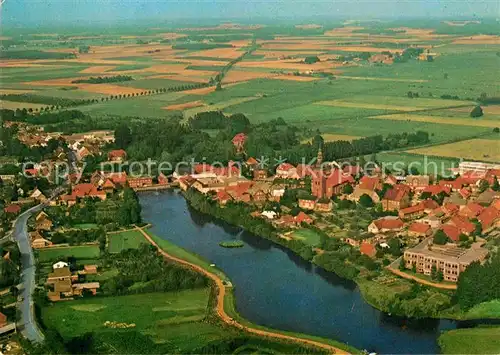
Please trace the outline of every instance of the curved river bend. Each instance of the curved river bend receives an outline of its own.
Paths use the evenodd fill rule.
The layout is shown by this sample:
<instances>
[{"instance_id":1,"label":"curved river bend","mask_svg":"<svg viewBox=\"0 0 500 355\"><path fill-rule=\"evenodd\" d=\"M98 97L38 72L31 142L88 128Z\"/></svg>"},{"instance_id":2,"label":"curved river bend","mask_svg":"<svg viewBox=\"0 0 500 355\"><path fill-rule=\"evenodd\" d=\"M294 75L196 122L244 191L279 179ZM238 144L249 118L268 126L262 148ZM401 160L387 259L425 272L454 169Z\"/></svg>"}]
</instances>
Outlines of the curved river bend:
<instances>
[{"instance_id":1,"label":"curved river bend","mask_svg":"<svg viewBox=\"0 0 500 355\"><path fill-rule=\"evenodd\" d=\"M273 328L310 334L335 339L359 348L380 353L438 353L437 340L440 332L460 326L460 322L433 319L413 320L389 316L375 309L364 301L355 283L340 278L333 274L317 268L290 252L260 237L244 232L239 228L223 223L190 208L182 195L176 192L169 191L161 193L143 193L139 195L144 220L153 224L152 231L157 235L201 256L217 265L230 279L235 287L236 305L238 312L245 318L255 323ZM223 248L218 245L220 241L241 239L246 245L242 248Z\"/></svg>"}]
</instances>

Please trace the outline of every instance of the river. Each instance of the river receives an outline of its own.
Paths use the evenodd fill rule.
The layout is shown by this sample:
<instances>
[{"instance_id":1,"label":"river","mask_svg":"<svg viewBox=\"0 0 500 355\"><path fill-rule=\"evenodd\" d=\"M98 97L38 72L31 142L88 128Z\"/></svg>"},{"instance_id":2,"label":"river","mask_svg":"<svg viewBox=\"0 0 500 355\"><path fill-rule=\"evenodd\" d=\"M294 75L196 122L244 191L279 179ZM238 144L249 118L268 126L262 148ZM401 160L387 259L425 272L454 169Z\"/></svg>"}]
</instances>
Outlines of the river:
<instances>
[{"instance_id":1,"label":"river","mask_svg":"<svg viewBox=\"0 0 500 355\"><path fill-rule=\"evenodd\" d=\"M458 322L446 320L424 319L417 320L390 316L375 309L364 301L355 283L338 277L302 260L291 252L264 239L200 213L190 208L180 193L172 191L157 193L143 193L139 195L144 220L153 224L152 231L157 235L201 256L217 265L230 279L234 286L237 311L245 318L255 323L273 328L310 334L334 339L371 352L426 354L439 352L437 338L441 331L467 326L466 322ZM243 248L222 248L217 244L221 241L241 239L245 244Z\"/></svg>"}]
</instances>

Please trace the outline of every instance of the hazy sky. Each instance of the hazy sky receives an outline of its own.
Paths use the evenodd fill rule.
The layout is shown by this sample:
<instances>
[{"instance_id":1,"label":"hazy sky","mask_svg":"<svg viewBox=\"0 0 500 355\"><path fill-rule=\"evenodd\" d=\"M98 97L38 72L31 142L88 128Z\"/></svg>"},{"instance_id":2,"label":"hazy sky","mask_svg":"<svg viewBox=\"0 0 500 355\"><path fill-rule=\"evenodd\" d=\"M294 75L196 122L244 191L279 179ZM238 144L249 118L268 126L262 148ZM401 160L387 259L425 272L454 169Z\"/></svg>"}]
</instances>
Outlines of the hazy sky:
<instances>
[{"instance_id":1,"label":"hazy sky","mask_svg":"<svg viewBox=\"0 0 500 355\"><path fill-rule=\"evenodd\" d=\"M252 21L252 19L277 17L295 19L315 16L359 19L363 18L396 17L500 17L500 0L339 0L182 0L5 0L1 10L1 20L3 25L12 23L23 24L45 24L68 23L83 24L87 22L106 22L125 21L133 19L194 19L198 18L215 19L227 19L242 18Z\"/></svg>"}]
</instances>

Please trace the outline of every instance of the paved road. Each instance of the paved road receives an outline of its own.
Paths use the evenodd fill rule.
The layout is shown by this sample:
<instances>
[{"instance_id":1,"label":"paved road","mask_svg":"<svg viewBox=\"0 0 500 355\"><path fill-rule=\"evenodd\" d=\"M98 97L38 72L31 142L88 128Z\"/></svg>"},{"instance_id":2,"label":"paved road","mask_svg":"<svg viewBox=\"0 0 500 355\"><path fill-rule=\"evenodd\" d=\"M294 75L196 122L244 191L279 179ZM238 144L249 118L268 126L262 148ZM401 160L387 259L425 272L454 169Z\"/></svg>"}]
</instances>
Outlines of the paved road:
<instances>
[{"instance_id":1,"label":"paved road","mask_svg":"<svg viewBox=\"0 0 500 355\"><path fill-rule=\"evenodd\" d=\"M35 287L35 275L36 267L33 252L31 247L27 230L27 221L31 214L35 213L42 209L44 205L38 205L26 211L19 216L15 222L12 236L16 241L19 247L21 255L22 269L21 291L22 301L20 305L20 318L18 325L22 335L29 340L36 343L42 342L44 337L35 320L34 307L32 297Z\"/></svg>"}]
</instances>

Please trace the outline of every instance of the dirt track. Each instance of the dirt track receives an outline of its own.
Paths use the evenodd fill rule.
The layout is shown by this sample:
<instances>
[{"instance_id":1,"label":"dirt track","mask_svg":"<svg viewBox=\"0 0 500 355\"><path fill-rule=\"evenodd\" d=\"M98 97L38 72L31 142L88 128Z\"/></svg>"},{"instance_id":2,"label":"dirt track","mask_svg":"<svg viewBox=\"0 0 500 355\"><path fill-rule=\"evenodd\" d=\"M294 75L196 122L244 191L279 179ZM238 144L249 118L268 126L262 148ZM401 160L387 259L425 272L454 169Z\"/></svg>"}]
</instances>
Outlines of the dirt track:
<instances>
[{"instance_id":1,"label":"dirt track","mask_svg":"<svg viewBox=\"0 0 500 355\"><path fill-rule=\"evenodd\" d=\"M228 324L243 330L260 336L269 337L291 341L304 344L304 345L317 347L331 352L337 354L348 354L347 352L334 346L312 340L300 338L274 332L248 327L238 322L232 318L225 312L224 308L225 286L222 280L216 274L212 273L197 265L171 255L162 250L157 244L143 229L136 227L151 244L156 247L161 254L167 259L179 263L204 275L213 280L217 288L217 313L221 320Z\"/></svg>"}]
</instances>

